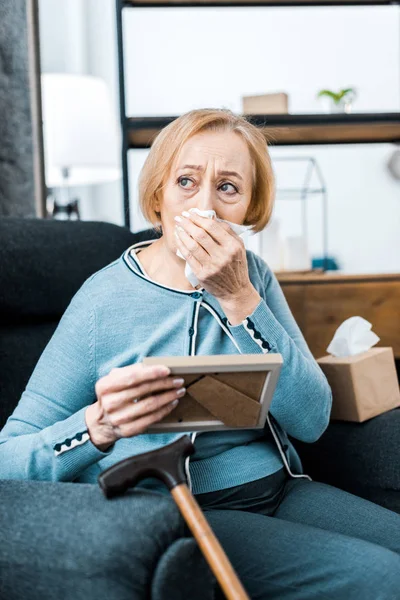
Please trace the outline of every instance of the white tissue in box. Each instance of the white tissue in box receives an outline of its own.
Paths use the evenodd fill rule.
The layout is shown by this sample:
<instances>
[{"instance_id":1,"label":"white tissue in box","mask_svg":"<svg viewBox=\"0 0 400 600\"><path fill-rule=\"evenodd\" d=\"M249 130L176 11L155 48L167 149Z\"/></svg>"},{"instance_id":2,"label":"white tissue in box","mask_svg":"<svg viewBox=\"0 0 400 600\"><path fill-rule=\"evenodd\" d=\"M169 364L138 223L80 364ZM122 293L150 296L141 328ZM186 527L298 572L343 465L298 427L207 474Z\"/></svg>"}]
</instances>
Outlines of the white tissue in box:
<instances>
[{"instance_id":1,"label":"white tissue in box","mask_svg":"<svg viewBox=\"0 0 400 600\"><path fill-rule=\"evenodd\" d=\"M377 343L380 339L376 334L371 331L372 324L360 316L354 316L345 320L337 329L326 351L336 357L352 356L368 350Z\"/></svg>"}]
</instances>

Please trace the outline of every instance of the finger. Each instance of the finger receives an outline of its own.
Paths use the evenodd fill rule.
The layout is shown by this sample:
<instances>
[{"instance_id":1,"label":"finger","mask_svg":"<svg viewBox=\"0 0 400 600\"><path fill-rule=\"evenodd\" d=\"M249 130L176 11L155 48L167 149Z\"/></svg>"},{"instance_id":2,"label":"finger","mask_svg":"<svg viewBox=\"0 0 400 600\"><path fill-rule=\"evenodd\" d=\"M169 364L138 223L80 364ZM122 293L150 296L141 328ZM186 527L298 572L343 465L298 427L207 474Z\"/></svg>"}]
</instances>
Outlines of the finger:
<instances>
[{"instance_id":1,"label":"finger","mask_svg":"<svg viewBox=\"0 0 400 600\"><path fill-rule=\"evenodd\" d=\"M175 230L177 232L178 236L185 245L193 257L194 256L202 265L210 259L210 254L201 246L197 240L192 237L191 232L185 229L181 225L176 225ZM213 242L213 243L215 247L215 242Z\"/></svg>"},{"instance_id":2,"label":"finger","mask_svg":"<svg viewBox=\"0 0 400 600\"><path fill-rule=\"evenodd\" d=\"M202 265L187 247L186 243L190 238L186 233L182 231L177 231L176 228L174 232L176 241L178 248L186 261L187 261L192 268L195 273L198 273L202 266ZM207 253L208 259L210 258Z\"/></svg>"},{"instance_id":3,"label":"finger","mask_svg":"<svg viewBox=\"0 0 400 600\"><path fill-rule=\"evenodd\" d=\"M165 406L161 409L135 421L131 424L123 425L122 428L122 432L124 437L130 437L144 433L151 425L160 421L166 416L170 413L176 408L177 404L171 402Z\"/></svg>"},{"instance_id":4,"label":"finger","mask_svg":"<svg viewBox=\"0 0 400 600\"><path fill-rule=\"evenodd\" d=\"M182 227L185 232L199 244L201 248L203 248L208 255L212 255L218 245L218 244L209 234L206 230L197 224L196 224L189 218L178 216L176 216L175 219L177 221L178 225ZM179 233L179 227L178 230Z\"/></svg>"},{"instance_id":5,"label":"finger","mask_svg":"<svg viewBox=\"0 0 400 600\"><path fill-rule=\"evenodd\" d=\"M195 213L189 211L189 212L184 211L183 215L192 221L197 225L205 229L212 238L221 245L223 245L228 241L230 237L241 239L237 235L227 223L204 217L200 216Z\"/></svg>"},{"instance_id":6,"label":"finger","mask_svg":"<svg viewBox=\"0 0 400 600\"><path fill-rule=\"evenodd\" d=\"M146 432L147 428L156 422L159 422L175 408L180 401L176 399L164 406L160 409L140 418L125 424L117 425L113 426L113 429L118 438L129 438Z\"/></svg>"},{"instance_id":7,"label":"finger","mask_svg":"<svg viewBox=\"0 0 400 600\"><path fill-rule=\"evenodd\" d=\"M107 395L103 400L106 410L111 413L121 408L125 404L131 404L135 398L142 399L157 392L161 392L167 390L175 390L182 387L184 384L184 378L171 376L167 378L145 383L125 389L121 391L109 393Z\"/></svg>"},{"instance_id":8,"label":"finger","mask_svg":"<svg viewBox=\"0 0 400 600\"><path fill-rule=\"evenodd\" d=\"M97 381L96 386L96 393L106 393L116 391L120 391L133 386L138 385L146 381L152 381L167 377L170 373L170 369L163 365L143 365L143 363L137 363L123 367L116 367L111 370L108 375Z\"/></svg>"},{"instance_id":9,"label":"finger","mask_svg":"<svg viewBox=\"0 0 400 600\"><path fill-rule=\"evenodd\" d=\"M113 427L120 427L144 417L150 414L158 411L175 400L183 397L186 392L186 388L181 388L181 390L173 391L155 395L140 401L136 404L131 403L131 405L127 406L115 413L108 416Z\"/></svg>"}]
</instances>

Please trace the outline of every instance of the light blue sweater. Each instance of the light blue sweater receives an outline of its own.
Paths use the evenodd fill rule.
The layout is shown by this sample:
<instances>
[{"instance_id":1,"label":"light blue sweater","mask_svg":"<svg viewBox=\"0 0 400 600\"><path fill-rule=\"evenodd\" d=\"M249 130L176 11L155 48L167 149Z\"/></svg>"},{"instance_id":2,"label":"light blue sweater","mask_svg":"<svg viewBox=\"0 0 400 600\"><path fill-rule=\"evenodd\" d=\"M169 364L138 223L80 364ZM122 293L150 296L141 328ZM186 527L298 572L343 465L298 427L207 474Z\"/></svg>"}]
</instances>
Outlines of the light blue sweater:
<instances>
[{"instance_id":1,"label":"light blue sweater","mask_svg":"<svg viewBox=\"0 0 400 600\"><path fill-rule=\"evenodd\" d=\"M141 361L145 356L200 355L277 352L283 356L284 363L270 409L271 420L263 430L256 429L204 432L192 436L197 451L187 463L188 479L194 493L209 492L234 486L272 474L285 465L291 474L302 474L301 462L286 434L306 442L316 441L328 426L331 404L331 391L324 375L312 355L290 311L278 282L264 261L251 251L247 251L249 277L262 298L251 315L238 325L231 326L218 301L204 289L191 292L163 286L150 279L143 270L136 252L152 242L148 241L132 245L116 260L88 278L72 299L36 366L17 406L0 433L0 478L63 481L96 482L99 473L122 459L160 447L177 439L182 433L146 434L118 440L107 452L100 451L90 440L85 420L86 407L96 401L95 382L112 369ZM162 486L151 479L146 487L155 488Z\"/></svg>"}]
</instances>

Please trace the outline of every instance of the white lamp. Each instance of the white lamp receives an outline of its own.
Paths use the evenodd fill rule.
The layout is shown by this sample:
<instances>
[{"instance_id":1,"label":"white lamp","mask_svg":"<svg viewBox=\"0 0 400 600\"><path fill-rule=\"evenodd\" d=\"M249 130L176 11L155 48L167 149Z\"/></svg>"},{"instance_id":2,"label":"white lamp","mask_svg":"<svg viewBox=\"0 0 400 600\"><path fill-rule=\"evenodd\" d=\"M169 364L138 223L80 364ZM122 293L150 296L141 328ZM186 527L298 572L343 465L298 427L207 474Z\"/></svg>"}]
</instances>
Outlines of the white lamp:
<instances>
[{"instance_id":1,"label":"white lamp","mask_svg":"<svg viewBox=\"0 0 400 600\"><path fill-rule=\"evenodd\" d=\"M69 187L87 185L113 181L121 177L118 127L113 111L108 89L104 81L94 76L50 73L42 75L42 95L46 185L50 188L61 188L59 207L65 209L72 206L69 200Z\"/></svg>"}]
</instances>

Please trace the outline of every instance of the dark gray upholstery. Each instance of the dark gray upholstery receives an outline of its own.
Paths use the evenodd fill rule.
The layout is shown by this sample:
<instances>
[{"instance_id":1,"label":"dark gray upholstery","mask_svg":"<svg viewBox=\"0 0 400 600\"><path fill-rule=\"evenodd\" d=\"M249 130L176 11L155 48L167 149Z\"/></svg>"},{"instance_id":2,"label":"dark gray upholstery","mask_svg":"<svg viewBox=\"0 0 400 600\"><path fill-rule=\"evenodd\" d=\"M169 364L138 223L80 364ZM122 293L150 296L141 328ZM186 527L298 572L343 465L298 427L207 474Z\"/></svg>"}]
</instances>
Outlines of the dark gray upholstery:
<instances>
[{"instance_id":1,"label":"dark gray upholstery","mask_svg":"<svg viewBox=\"0 0 400 600\"><path fill-rule=\"evenodd\" d=\"M6 600L51 600L59 598L78 600L149 600L212 600L215 580L193 537L185 537L184 523L171 496L140 490L130 490L123 496L107 501L98 486L93 484L0 480L0 529L1 533L0 556L0 598Z\"/></svg>"},{"instance_id":2,"label":"dark gray upholstery","mask_svg":"<svg viewBox=\"0 0 400 600\"><path fill-rule=\"evenodd\" d=\"M305 471L318 481L325 482L355 494L400 513L400 409L398 408L378 416L363 423L331 422L327 430L317 442L311 445L293 441L301 457Z\"/></svg>"}]
</instances>

